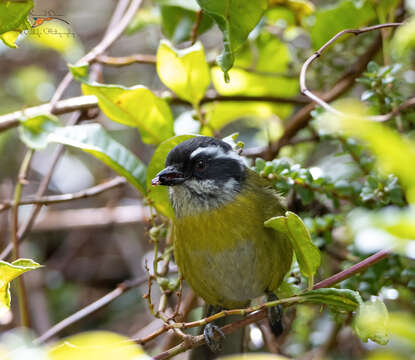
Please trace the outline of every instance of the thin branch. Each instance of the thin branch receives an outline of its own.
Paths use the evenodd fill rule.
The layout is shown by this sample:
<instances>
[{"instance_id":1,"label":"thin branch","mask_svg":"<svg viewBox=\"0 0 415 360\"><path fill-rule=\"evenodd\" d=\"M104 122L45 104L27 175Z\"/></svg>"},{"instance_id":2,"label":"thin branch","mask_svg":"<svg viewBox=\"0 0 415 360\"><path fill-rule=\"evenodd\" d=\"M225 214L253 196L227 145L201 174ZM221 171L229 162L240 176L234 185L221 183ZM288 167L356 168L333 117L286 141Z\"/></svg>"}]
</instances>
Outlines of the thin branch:
<instances>
[{"instance_id":1,"label":"thin branch","mask_svg":"<svg viewBox=\"0 0 415 360\"><path fill-rule=\"evenodd\" d=\"M56 335L64 329L72 325L80 320L102 308L110 303L119 297L127 291L143 284L147 281L147 277L144 276L137 279L126 281L118 285L114 290L82 309L76 312L55 325L39 337L33 341L37 345L41 344L45 342Z\"/></svg>"},{"instance_id":2,"label":"thin branch","mask_svg":"<svg viewBox=\"0 0 415 360\"><path fill-rule=\"evenodd\" d=\"M410 108L415 107L415 97L414 97L407 100L398 106L392 111L389 113L381 115L373 116L371 118L372 120L380 122L384 122L389 120L403 111Z\"/></svg>"},{"instance_id":3,"label":"thin branch","mask_svg":"<svg viewBox=\"0 0 415 360\"><path fill-rule=\"evenodd\" d=\"M306 76L307 70L310 64L315 60L320 57L327 48L341 37L347 34L351 34L358 35L368 32L385 28L390 27L397 27L402 25L404 23L387 23L358 29L347 29L342 31L338 33L334 36L328 41L318 50L311 56L306 60L301 69L300 74L300 87L301 93L307 96L328 111L339 116L343 116L344 114L335 109L330 105L323 98L318 96L312 92L307 88L306 81Z\"/></svg>"},{"instance_id":4,"label":"thin branch","mask_svg":"<svg viewBox=\"0 0 415 360\"><path fill-rule=\"evenodd\" d=\"M356 78L365 71L367 65L380 49L382 43L380 35L376 39L368 49L343 75L333 88L323 94L321 97L325 102L330 102L336 99L342 95L353 86ZM280 149L288 143L290 139L296 135L298 131L307 126L308 123L311 118L311 113L317 104L313 103L310 103L294 114L287 122L282 135L279 140L271 145L270 149L267 148L257 149L257 153L251 152L251 156L256 156L263 157L266 159L272 159L277 155Z\"/></svg>"},{"instance_id":5,"label":"thin branch","mask_svg":"<svg viewBox=\"0 0 415 360\"><path fill-rule=\"evenodd\" d=\"M125 184L127 183L126 179L119 176L103 183L87 189L74 193L70 193L66 194L45 196L32 199L24 199L18 202L18 206L24 205L35 204L47 205L60 203L70 201L91 197L98 195L106 191ZM0 204L0 212L6 210L15 205L15 202L11 200L4 202Z\"/></svg>"},{"instance_id":6,"label":"thin branch","mask_svg":"<svg viewBox=\"0 0 415 360\"><path fill-rule=\"evenodd\" d=\"M200 27L201 22L203 14L202 10L199 10L196 15L196 20L191 30L190 40L192 45L197 41L199 27Z\"/></svg>"},{"instance_id":7,"label":"thin branch","mask_svg":"<svg viewBox=\"0 0 415 360\"><path fill-rule=\"evenodd\" d=\"M378 262L384 259L391 254L390 250L381 250L373 255L358 263L345 270L330 277L314 285L313 289L326 288L338 283L360 272L365 271L369 267Z\"/></svg>"},{"instance_id":8,"label":"thin branch","mask_svg":"<svg viewBox=\"0 0 415 360\"><path fill-rule=\"evenodd\" d=\"M52 112L52 104L48 103L28 108L0 116L0 132L19 126L20 122L20 119L27 117L32 117L51 112L56 115L72 112L79 110L85 110L97 107L98 104L97 99L94 95L89 95L87 96L80 96L62 100L56 103L55 107Z\"/></svg>"},{"instance_id":9,"label":"thin branch","mask_svg":"<svg viewBox=\"0 0 415 360\"><path fill-rule=\"evenodd\" d=\"M30 324L30 319L28 311L27 302L26 292L23 278L19 276L17 285L19 309L21 326L29 328ZM14 202L17 203L20 201L23 186L26 182L26 178L30 167L30 162L32 158L34 151L32 150L28 150L22 162L18 176L17 183L15 187L14 196ZM9 244L12 246L13 256L13 260L17 260L19 257L19 249L18 226L19 207L15 205L12 210L12 229L11 233L12 242Z\"/></svg>"}]
</instances>

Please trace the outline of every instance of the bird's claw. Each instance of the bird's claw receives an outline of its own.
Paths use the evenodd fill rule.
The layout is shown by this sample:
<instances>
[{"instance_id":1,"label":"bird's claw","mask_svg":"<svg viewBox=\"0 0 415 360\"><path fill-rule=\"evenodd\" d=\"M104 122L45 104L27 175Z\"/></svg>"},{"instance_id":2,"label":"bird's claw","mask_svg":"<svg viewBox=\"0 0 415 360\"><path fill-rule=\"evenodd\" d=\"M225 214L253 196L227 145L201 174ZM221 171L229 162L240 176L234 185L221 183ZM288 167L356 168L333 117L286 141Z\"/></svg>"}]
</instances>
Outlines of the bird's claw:
<instances>
[{"instance_id":1,"label":"bird's claw","mask_svg":"<svg viewBox=\"0 0 415 360\"><path fill-rule=\"evenodd\" d=\"M209 348L213 353L217 353L221 351L222 347L222 342L225 338L225 335L221 329L221 328L213 324L209 323L204 327L203 334L207 344ZM220 335L220 339L216 339L215 334L216 333Z\"/></svg>"}]
</instances>

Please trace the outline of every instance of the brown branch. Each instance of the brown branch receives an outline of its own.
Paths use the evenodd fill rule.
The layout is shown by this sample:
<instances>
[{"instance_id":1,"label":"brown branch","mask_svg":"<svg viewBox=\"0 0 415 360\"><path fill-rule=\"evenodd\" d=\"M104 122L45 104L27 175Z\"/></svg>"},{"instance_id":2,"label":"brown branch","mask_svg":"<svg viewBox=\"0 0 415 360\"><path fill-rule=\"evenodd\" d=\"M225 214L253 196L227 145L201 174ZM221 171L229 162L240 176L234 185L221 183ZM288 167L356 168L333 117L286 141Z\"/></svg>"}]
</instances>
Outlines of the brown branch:
<instances>
[{"instance_id":1,"label":"brown branch","mask_svg":"<svg viewBox=\"0 0 415 360\"><path fill-rule=\"evenodd\" d=\"M127 183L125 178L119 176L103 183L87 189L74 193L70 193L66 194L45 196L31 199L24 199L18 202L18 206L24 205L35 204L45 205L54 204L86 198L95 196L100 194L106 191ZM14 201L9 200L0 204L0 212L8 209L14 205Z\"/></svg>"},{"instance_id":2,"label":"brown branch","mask_svg":"<svg viewBox=\"0 0 415 360\"><path fill-rule=\"evenodd\" d=\"M52 112L52 104L48 103L32 107L0 116L0 132L19 126L20 122L20 119L27 117L33 117L48 113L52 113L56 115L72 112L79 110L85 110L97 107L97 98L91 94L87 96L82 96L61 100L56 103L55 107Z\"/></svg>"},{"instance_id":3,"label":"brown branch","mask_svg":"<svg viewBox=\"0 0 415 360\"><path fill-rule=\"evenodd\" d=\"M147 281L147 277L144 276L139 278L121 283L112 291L94 302L61 321L48 330L33 342L37 345L42 344L53 337L66 328L72 325L80 320L102 308L110 303L116 299L129 290L130 290L143 284Z\"/></svg>"},{"instance_id":4,"label":"brown branch","mask_svg":"<svg viewBox=\"0 0 415 360\"><path fill-rule=\"evenodd\" d=\"M196 42L198 36L198 32L201 22L203 14L202 10L199 10L196 15L196 20L191 30L190 40L192 45Z\"/></svg>"}]
</instances>

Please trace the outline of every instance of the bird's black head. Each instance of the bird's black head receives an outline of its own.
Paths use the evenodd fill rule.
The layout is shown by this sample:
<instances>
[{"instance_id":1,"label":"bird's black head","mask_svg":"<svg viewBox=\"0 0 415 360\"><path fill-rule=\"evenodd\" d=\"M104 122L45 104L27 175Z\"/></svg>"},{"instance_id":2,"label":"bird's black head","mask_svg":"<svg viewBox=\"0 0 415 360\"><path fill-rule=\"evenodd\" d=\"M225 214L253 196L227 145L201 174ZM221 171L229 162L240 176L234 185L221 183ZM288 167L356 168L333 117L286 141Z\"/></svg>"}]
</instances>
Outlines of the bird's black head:
<instances>
[{"instance_id":1,"label":"bird's black head","mask_svg":"<svg viewBox=\"0 0 415 360\"><path fill-rule=\"evenodd\" d=\"M172 149L169 153L166 160L165 167L153 180L153 185L165 185L171 187L170 196L175 211L177 207L182 202L193 202L192 206L197 208L197 202L201 206L206 209L222 204L232 199L240 190L246 175L246 166L243 160L237 153L233 151L230 145L220 140L211 137L199 136L183 142Z\"/></svg>"}]
</instances>

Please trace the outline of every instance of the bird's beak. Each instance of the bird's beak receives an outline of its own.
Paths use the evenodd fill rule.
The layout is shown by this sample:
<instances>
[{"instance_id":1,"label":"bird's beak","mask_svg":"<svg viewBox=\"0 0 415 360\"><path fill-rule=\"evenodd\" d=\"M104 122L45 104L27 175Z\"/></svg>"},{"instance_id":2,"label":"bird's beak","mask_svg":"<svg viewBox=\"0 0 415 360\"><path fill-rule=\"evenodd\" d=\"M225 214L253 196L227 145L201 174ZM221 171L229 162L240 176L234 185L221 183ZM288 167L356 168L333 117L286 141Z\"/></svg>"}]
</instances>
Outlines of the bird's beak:
<instances>
[{"instance_id":1,"label":"bird's beak","mask_svg":"<svg viewBox=\"0 0 415 360\"><path fill-rule=\"evenodd\" d=\"M159 172L156 177L152 179L152 185L155 186L159 185L170 186L181 184L186 180L183 173L180 171L174 166L168 166L168 167Z\"/></svg>"}]
</instances>

